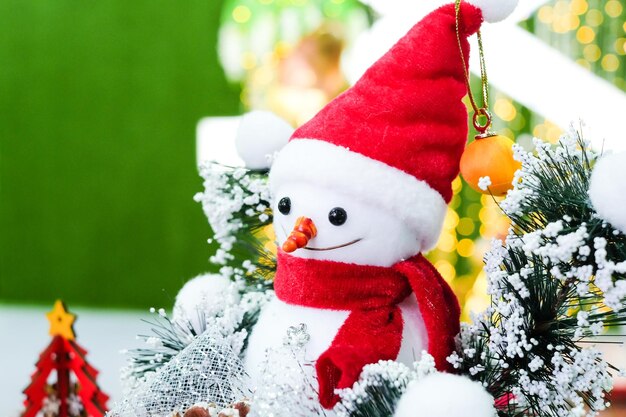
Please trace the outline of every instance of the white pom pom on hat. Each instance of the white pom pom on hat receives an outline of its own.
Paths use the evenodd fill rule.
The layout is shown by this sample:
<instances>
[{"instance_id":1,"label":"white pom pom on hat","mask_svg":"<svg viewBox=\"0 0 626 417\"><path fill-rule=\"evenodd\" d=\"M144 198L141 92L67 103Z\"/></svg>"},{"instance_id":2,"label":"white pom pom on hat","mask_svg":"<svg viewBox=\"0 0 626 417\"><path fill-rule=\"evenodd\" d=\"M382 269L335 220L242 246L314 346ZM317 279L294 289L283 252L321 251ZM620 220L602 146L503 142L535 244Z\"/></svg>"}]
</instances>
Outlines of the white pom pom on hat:
<instances>
[{"instance_id":1,"label":"white pom pom on hat","mask_svg":"<svg viewBox=\"0 0 626 417\"><path fill-rule=\"evenodd\" d=\"M467 377L445 373L435 373L417 381L410 385L402 396L396 408L394 417L495 417L494 399L483 387L480 383L471 380Z\"/></svg>"},{"instance_id":2,"label":"white pom pom on hat","mask_svg":"<svg viewBox=\"0 0 626 417\"><path fill-rule=\"evenodd\" d=\"M463 0L473 5L480 9L486 22L493 23L498 22L503 20L511 14L517 6L518 0Z\"/></svg>"},{"instance_id":3,"label":"white pom pom on hat","mask_svg":"<svg viewBox=\"0 0 626 417\"><path fill-rule=\"evenodd\" d=\"M237 152L245 164L246 168L257 170L266 169L270 167L269 157L286 145L294 130L287 122L272 112L256 110L243 115L237 133L235 140L235 144Z\"/></svg>"},{"instance_id":4,"label":"white pom pom on hat","mask_svg":"<svg viewBox=\"0 0 626 417\"><path fill-rule=\"evenodd\" d=\"M626 152L604 155L598 160L593 170L590 184L589 195L594 208L600 217L622 232L626 234L626 181Z\"/></svg>"}]
</instances>

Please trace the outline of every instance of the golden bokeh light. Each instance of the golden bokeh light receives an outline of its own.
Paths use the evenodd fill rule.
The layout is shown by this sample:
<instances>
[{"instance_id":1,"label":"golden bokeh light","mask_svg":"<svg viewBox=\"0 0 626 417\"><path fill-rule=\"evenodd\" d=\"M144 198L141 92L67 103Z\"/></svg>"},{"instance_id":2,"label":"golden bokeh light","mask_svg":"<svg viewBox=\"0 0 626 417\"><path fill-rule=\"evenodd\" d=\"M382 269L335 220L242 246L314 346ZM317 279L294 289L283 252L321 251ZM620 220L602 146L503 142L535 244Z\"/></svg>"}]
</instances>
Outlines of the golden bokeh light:
<instances>
[{"instance_id":1,"label":"golden bokeh light","mask_svg":"<svg viewBox=\"0 0 626 417\"><path fill-rule=\"evenodd\" d=\"M500 98L496 100L494 107L495 114L506 122L512 121L517 116L517 111L511 100L503 98Z\"/></svg>"},{"instance_id":2,"label":"golden bokeh light","mask_svg":"<svg viewBox=\"0 0 626 417\"><path fill-rule=\"evenodd\" d=\"M475 223L473 219L469 217L465 217L460 219L456 229L460 235L467 236L469 236L474 233L475 229Z\"/></svg>"},{"instance_id":3,"label":"golden bokeh light","mask_svg":"<svg viewBox=\"0 0 626 417\"><path fill-rule=\"evenodd\" d=\"M459 207L461 203L461 199L457 196L459 195L455 195L452 199L453 200L449 203L449 207L454 210L455 210Z\"/></svg>"},{"instance_id":4,"label":"golden bokeh light","mask_svg":"<svg viewBox=\"0 0 626 417\"><path fill-rule=\"evenodd\" d=\"M555 3L554 8L554 14L558 16L562 16L570 14L570 6L568 1L564 0L559 0Z\"/></svg>"},{"instance_id":5,"label":"golden bokeh light","mask_svg":"<svg viewBox=\"0 0 626 417\"><path fill-rule=\"evenodd\" d=\"M619 0L610 0L606 2L605 7L605 11L609 16L614 18L618 17L622 14L623 10L623 7Z\"/></svg>"},{"instance_id":6,"label":"golden bokeh light","mask_svg":"<svg viewBox=\"0 0 626 417\"><path fill-rule=\"evenodd\" d=\"M459 175L453 180L452 185L452 189L455 194L459 192L462 188L462 181Z\"/></svg>"},{"instance_id":7,"label":"golden bokeh light","mask_svg":"<svg viewBox=\"0 0 626 417\"><path fill-rule=\"evenodd\" d=\"M502 211L498 205L498 204L491 196L483 195L481 198L481 202L483 206L479 214L479 218L481 222L480 230L480 234L482 238L489 240L495 237L502 237L507 231L510 223L507 217L503 215Z\"/></svg>"},{"instance_id":8,"label":"golden bokeh light","mask_svg":"<svg viewBox=\"0 0 626 417\"><path fill-rule=\"evenodd\" d=\"M457 241L456 236L452 233L444 231L441 235L437 244L437 248L443 252L454 252L456 249Z\"/></svg>"},{"instance_id":9,"label":"golden bokeh light","mask_svg":"<svg viewBox=\"0 0 626 417\"><path fill-rule=\"evenodd\" d=\"M471 313L479 313L484 311L490 304L491 300L487 293L487 278L485 272L481 271L476 278L471 289L466 296L466 301L463 307L463 317L464 321L470 321Z\"/></svg>"},{"instance_id":10,"label":"golden bokeh light","mask_svg":"<svg viewBox=\"0 0 626 417\"><path fill-rule=\"evenodd\" d=\"M450 230L455 229L459 222L459 215L454 210L450 209L448 209L444 221L444 230Z\"/></svg>"},{"instance_id":11,"label":"golden bokeh light","mask_svg":"<svg viewBox=\"0 0 626 417\"><path fill-rule=\"evenodd\" d=\"M551 6L545 5L540 8L538 12L538 17L540 21L546 24L551 24L553 20L553 9Z\"/></svg>"},{"instance_id":12,"label":"golden bokeh light","mask_svg":"<svg viewBox=\"0 0 626 417\"><path fill-rule=\"evenodd\" d=\"M600 11L596 9L590 9L585 16L585 20L586 24L593 27L597 27L601 25L602 24L604 20L604 16L601 11Z\"/></svg>"},{"instance_id":13,"label":"golden bokeh light","mask_svg":"<svg viewBox=\"0 0 626 417\"><path fill-rule=\"evenodd\" d=\"M479 213L482 207L482 204L478 203L470 203L466 209L466 214L473 219L477 219L479 215Z\"/></svg>"},{"instance_id":14,"label":"golden bokeh light","mask_svg":"<svg viewBox=\"0 0 626 417\"><path fill-rule=\"evenodd\" d=\"M620 38L615 41L614 48L616 52L620 55L626 55L626 38Z\"/></svg>"},{"instance_id":15,"label":"golden bokeh light","mask_svg":"<svg viewBox=\"0 0 626 417\"><path fill-rule=\"evenodd\" d=\"M576 37L579 42L583 44L588 44L594 41L595 37L595 32L591 27L587 26L583 26L578 29L578 30L576 34Z\"/></svg>"},{"instance_id":16,"label":"golden bokeh light","mask_svg":"<svg viewBox=\"0 0 626 417\"><path fill-rule=\"evenodd\" d=\"M541 138L551 143L556 143L561 135L563 134L563 129L555 124L548 121L545 121L544 123L536 125L533 131L533 135L538 138Z\"/></svg>"},{"instance_id":17,"label":"golden bokeh light","mask_svg":"<svg viewBox=\"0 0 626 417\"><path fill-rule=\"evenodd\" d=\"M445 260L440 260L435 263L436 268L441 275L448 283L452 281L456 276L456 271L453 265L449 261Z\"/></svg>"},{"instance_id":18,"label":"golden bokeh light","mask_svg":"<svg viewBox=\"0 0 626 417\"><path fill-rule=\"evenodd\" d=\"M240 6L235 7L232 13L233 20L238 23L245 23L249 21L252 15L251 11L248 7L243 5L238 5Z\"/></svg>"},{"instance_id":19,"label":"golden bokeh light","mask_svg":"<svg viewBox=\"0 0 626 417\"><path fill-rule=\"evenodd\" d=\"M605 71L612 72L616 71L619 68L620 64L619 60L616 55L612 54L608 54L603 57L603 58L601 63L602 67Z\"/></svg>"},{"instance_id":20,"label":"golden bokeh light","mask_svg":"<svg viewBox=\"0 0 626 417\"><path fill-rule=\"evenodd\" d=\"M570 9L573 14L580 15L585 14L588 9L588 4L586 0L572 0L572 1L570 5Z\"/></svg>"},{"instance_id":21,"label":"golden bokeh light","mask_svg":"<svg viewBox=\"0 0 626 417\"><path fill-rule=\"evenodd\" d=\"M589 44L591 45L586 45L584 49L583 50L583 55L586 60L590 62L595 62L599 60L601 56L601 49L595 44Z\"/></svg>"},{"instance_id":22,"label":"golden bokeh light","mask_svg":"<svg viewBox=\"0 0 626 417\"><path fill-rule=\"evenodd\" d=\"M457 247L457 251L460 256L465 257L470 257L474 255L474 247L475 249L474 241L468 238L466 238L458 242Z\"/></svg>"}]
</instances>

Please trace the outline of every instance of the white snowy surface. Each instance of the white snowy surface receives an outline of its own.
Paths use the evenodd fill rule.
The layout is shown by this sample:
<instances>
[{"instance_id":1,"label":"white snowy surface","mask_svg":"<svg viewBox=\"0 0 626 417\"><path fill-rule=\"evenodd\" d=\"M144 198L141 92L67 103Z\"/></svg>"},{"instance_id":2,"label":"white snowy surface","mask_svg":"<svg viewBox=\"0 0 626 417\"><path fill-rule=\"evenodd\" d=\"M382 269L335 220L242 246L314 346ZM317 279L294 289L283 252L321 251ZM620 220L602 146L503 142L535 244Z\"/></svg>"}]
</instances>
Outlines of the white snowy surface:
<instances>
[{"instance_id":1,"label":"white snowy surface","mask_svg":"<svg viewBox=\"0 0 626 417\"><path fill-rule=\"evenodd\" d=\"M46 348L51 339L48 333L49 328L45 313L52 309L52 303L48 306L24 307L0 305L0 417L17 417L21 414L24 398L22 391L30 382L30 377L33 372L40 353ZM103 391L111 396L109 407L116 400L120 400L121 388L119 377L119 369L124 365L125 357L119 351L137 346L136 334L146 334L150 326L140 320L149 317L149 313L140 311L94 310L68 305L70 312L79 316L73 327L77 335L77 342L88 352L87 359L100 373L97 380Z\"/></svg>"}]
</instances>

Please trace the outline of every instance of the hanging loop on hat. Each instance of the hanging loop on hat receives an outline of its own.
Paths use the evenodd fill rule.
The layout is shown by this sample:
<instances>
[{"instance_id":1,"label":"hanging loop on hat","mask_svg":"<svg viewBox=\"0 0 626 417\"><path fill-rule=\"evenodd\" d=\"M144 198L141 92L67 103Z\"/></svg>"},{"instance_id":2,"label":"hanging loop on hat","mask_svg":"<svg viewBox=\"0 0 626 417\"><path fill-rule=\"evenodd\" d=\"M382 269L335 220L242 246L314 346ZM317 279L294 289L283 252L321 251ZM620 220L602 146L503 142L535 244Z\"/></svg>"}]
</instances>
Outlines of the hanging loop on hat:
<instances>
[{"instance_id":1,"label":"hanging loop on hat","mask_svg":"<svg viewBox=\"0 0 626 417\"><path fill-rule=\"evenodd\" d=\"M463 51L461 39L460 26L460 20L461 4L462 0L455 0L456 35L464 72L467 91L470 102L473 109L473 124L475 128L479 133L479 137L489 136L492 134L489 129L491 126L492 118L488 108L489 104L489 94L488 81L481 33L479 29L477 32L478 46L479 52L482 101L482 106L478 106L471 89L470 76L468 68ZM481 124L479 119L485 117L485 123Z\"/></svg>"}]
</instances>

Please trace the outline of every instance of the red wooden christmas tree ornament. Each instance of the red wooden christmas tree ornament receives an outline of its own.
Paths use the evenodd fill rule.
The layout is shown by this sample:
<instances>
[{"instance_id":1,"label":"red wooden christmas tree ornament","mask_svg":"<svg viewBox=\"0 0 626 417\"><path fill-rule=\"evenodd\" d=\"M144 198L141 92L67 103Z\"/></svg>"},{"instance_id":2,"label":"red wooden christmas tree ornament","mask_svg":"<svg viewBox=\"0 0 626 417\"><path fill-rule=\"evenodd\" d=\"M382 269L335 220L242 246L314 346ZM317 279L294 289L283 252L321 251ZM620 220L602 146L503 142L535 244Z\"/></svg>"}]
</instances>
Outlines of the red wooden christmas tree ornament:
<instances>
[{"instance_id":1,"label":"red wooden christmas tree ornament","mask_svg":"<svg viewBox=\"0 0 626 417\"><path fill-rule=\"evenodd\" d=\"M75 336L73 326L76 316L67 311L62 301L57 300L52 311L46 314L50 324L50 333L52 340L48 346L41 354L36 366L36 370L31 377L31 382L23 392L26 396L25 407L22 417L35 417L40 412L46 417L104 417L108 396L101 391L95 382L98 372L85 359L86 351L75 342Z\"/></svg>"}]
</instances>

